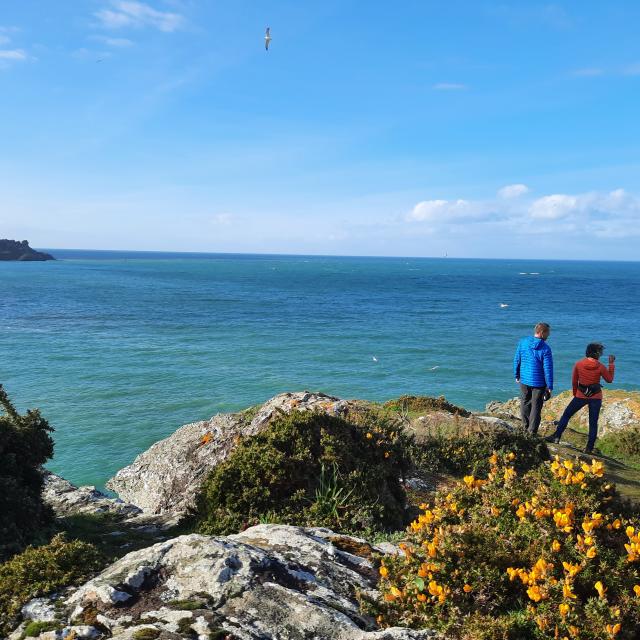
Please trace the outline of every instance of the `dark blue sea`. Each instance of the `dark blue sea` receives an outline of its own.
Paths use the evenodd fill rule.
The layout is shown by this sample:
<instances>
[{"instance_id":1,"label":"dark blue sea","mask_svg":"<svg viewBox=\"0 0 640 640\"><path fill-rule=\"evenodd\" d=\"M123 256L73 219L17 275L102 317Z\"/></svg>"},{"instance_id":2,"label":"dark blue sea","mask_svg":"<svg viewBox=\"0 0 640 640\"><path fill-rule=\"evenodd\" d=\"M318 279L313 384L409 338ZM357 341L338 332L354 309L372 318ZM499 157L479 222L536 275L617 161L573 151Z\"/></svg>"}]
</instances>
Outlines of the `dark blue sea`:
<instances>
[{"instance_id":1,"label":"dark blue sea","mask_svg":"<svg viewBox=\"0 0 640 640\"><path fill-rule=\"evenodd\" d=\"M570 387L571 367L589 341L602 341L618 357L616 387L640 389L640 263L182 254L49 250L60 260L43 263L0 262L0 379L19 408L39 407L55 428L56 455L49 467L74 482L100 485L153 442L173 432L179 425L262 402L279 392L304 389L381 401L403 394L441 395L470 409L480 409L491 399L506 399L517 394L511 371L515 342L541 320L551 323L557 391Z\"/></svg>"}]
</instances>

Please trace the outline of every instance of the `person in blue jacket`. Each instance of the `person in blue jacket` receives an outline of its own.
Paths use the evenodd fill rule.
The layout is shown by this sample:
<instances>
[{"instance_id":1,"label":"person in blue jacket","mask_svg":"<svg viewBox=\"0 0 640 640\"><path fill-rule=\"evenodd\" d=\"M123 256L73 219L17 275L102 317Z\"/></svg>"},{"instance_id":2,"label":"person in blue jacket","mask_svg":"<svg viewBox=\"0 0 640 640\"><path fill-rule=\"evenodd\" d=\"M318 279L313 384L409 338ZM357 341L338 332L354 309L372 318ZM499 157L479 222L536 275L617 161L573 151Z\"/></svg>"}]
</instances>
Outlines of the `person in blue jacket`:
<instances>
[{"instance_id":1,"label":"person in blue jacket","mask_svg":"<svg viewBox=\"0 0 640 640\"><path fill-rule=\"evenodd\" d=\"M517 345L513 364L515 381L520 384L520 396L521 416L523 427L532 434L536 435L540 424L543 402L551 397L553 386L553 361L552 352L546 341L551 333L550 325L546 323L537 323L534 329L534 336L522 338Z\"/></svg>"}]
</instances>

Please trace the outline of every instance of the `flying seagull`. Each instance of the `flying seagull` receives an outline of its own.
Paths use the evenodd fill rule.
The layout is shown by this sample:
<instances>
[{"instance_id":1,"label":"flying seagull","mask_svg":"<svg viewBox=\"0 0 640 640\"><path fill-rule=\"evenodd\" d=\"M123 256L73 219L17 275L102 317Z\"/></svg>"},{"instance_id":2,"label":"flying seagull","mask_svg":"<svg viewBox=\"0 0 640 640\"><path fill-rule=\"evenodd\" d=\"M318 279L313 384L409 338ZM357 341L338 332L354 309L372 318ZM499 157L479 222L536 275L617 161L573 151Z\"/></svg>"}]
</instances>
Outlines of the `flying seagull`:
<instances>
[{"instance_id":1,"label":"flying seagull","mask_svg":"<svg viewBox=\"0 0 640 640\"><path fill-rule=\"evenodd\" d=\"M265 48L267 52L269 50L269 46L272 39L270 33L270 27L267 27L266 30L264 39L265 41Z\"/></svg>"}]
</instances>

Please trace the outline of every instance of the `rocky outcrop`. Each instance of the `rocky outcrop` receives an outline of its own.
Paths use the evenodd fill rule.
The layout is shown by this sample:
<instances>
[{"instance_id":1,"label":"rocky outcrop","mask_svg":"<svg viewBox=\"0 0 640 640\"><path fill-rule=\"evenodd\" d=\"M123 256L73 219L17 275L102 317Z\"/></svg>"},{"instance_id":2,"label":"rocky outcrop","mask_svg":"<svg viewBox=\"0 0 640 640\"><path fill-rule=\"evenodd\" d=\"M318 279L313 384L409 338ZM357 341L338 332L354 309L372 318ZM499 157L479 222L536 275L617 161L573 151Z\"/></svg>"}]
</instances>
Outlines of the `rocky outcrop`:
<instances>
[{"instance_id":1,"label":"rocky outcrop","mask_svg":"<svg viewBox=\"0 0 640 640\"><path fill-rule=\"evenodd\" d=\"M321 411L345 417L352 413L372 408L371 403L355 400L345 400L319 393L306 392L284 393L274 397L258 408L235 414L219 414L208 420L185 425L170 436L154 444L107 482L107 487L115 492L124 500L139 507L147 514L170 514L178 516L185 514L194 504L200 487L211 470L227 458L241 439L254 435L265 429L276 415L293 411ZM396 416L418 440L455 421L462 431L481 433L498 428L511 429L509 422L488 416L477 416L447 403L443 399L417 398L411 397L412 402L424 408L424 415L415 416L416 410L412 409L412 419L400 412Z\"/></svg>"},{"instance_id":2,"label":"rocky outcrop","mask_svg":"<svg viewBox=\"0 0 640 640\"><path fill-rule=\"evenodd\" d=\"M610 390L605 389L602 408L599 421L599 434L603 436L609 433L629 428L640 428L640 391ZM560 418L572 395L568 390L546 401L543 410L543 421L549 423ZM519 398L513 398L504 402L493 401L487 404L486 411L495 416L505 419L519 419L520 407ZM573 419L573 423L588 430L588 413L585 408Z\"/></svg>"},{"instance_id":3,"label":"rocky outcrop","mask_svg":"<svg viewBox=\"0 0 640 640\"><path fill-rule=\"evenodd\" d=\"M4 239L0 239L0 261L42 261L55 260L54 257L47 253L37 251L31 248L26 240L19 241Z\"/></svg>"},{"instance_id":4,"label":"rocky outcrop","mask_svg":"<svg viewBox=\"0 0 640 640\"><path fill-rule=\"evenodd\" d=\"M376 574L372 553L399 552L396 548L375 547L360 539L337 535L326 529L305 529L281 525L258 525L236 535L218 538L193 534L182 536L126 555L66 598L63 607L57 606L57 620L61 629L50 640L81 636L119 640L142 637L144 629L148 638L236 638L244 640L272 639L399 640L435 638L435 633L397 628L378 630L374 619L362 613L359 601L377 599ZM27 607L32 614L40 610L50 620L52 609L41 599ZM24 624L10 638L18 640Z\"/></svg>"},{"instance_id":5,"label":"rocky outcrop","mask_svg":"<svg viewBox=\"0 0 640 640\"><path fill-rule=\"evenodd\" d=\"M93 486L87 486L77 487L61 477L45 470L44 475L43 499L53 510L57 517L64 517L81 514L107 514L121 518L133 517L141 514L142 510L137 506L124 502L119 499L110 497L99 491Z\"/></svg>"},{"instance_id":6,"label":"rocky outcrop","mask_svg":"<svg viewBox=\"0 0 640 640\"><path fill-rule=\"evenodd\" d=\"M113 490L124 500L136 505L146 512L155 514L168 513L183 514L193 505L199 489L210 470L227 458L240 439L260 433L278 412L318 410L340 415L348 411L349 403L334 397L320 393L299 392L280 394L267 402L257 410L233 414L219 414L208 420L185 425L167 438L156 443L136 458L132 464L121 470L107 483L107 487Z\"/></svg>"}]
</instances>

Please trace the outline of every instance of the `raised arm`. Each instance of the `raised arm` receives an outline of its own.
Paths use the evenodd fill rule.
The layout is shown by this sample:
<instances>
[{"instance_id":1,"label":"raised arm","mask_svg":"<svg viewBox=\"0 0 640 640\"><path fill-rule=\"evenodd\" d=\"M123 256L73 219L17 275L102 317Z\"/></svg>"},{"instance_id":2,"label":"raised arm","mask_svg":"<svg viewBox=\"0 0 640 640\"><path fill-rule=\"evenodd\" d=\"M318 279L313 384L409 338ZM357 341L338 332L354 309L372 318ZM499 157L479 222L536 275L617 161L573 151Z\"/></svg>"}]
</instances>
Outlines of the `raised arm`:
<instances>
[{"instance_id":1,"label":"raised arm","mask_svg":"<svg viewBox=\"0 0 640 640\"><path fill-rule=\"evenodd\" d=\"M615 371L615 357L613 360L610 356L608 368L601 364L600 365L600 373L606 382L611 383L613 382Z\"/></svg>"}]
</instances>

